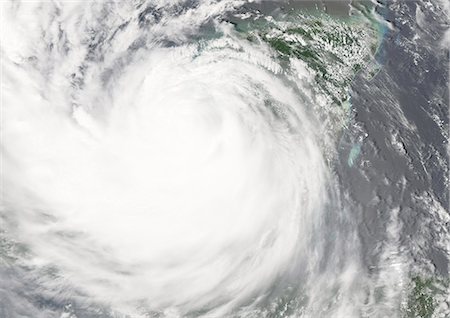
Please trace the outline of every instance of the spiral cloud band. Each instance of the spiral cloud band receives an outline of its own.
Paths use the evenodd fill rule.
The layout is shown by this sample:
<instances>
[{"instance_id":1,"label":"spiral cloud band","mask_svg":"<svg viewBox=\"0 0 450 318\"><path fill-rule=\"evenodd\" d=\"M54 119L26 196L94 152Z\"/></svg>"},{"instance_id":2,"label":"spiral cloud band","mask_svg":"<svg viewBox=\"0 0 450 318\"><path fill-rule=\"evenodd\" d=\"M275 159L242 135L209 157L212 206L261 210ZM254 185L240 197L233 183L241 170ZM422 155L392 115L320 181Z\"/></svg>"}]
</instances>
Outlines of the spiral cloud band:
<instances>
[{"instance_id":1,"label":"spiral cloud band","mask_svg":"<svg viewBox=\"0 0 450 318\"><path fill-rule=\"evenodd\" d=\"M342 233L333 233L334 244L325 242L325 228L332 228L327 210L338 201L325 151L329 136L324 127L331 120L318 111L323 101L310 90L312 72L298 61L292 60L289 69L282 66L271 48L261 41L252 42L238 34L223 16L243 3L238 1L205 1L185 9L182 1L152 1L148 11L125 3L106 3L22 4L18 20L37 14L32 23L24 24L4 37L3 142L5 150L3 160L4 209L11 212L5 219L13 236L28 247L30 254L29 266L43 267L56 265L65 283L51 287L57 290L69 285L89 299L135 317L153 312L169 317L185 316L224 317L241 308L252 310L274 295L290 292L301 295L301 286L309 286L310 299L316 299L321 287L332 276L313 274L328 268L321 262L328 247L329 258ZM342 284L354 269L336 261L335 270L344 272L333 277ZM11 45L20 38L27 39L20 45ZM350 280L343 288L352 289Z\"/></svg>"}]
</instances>

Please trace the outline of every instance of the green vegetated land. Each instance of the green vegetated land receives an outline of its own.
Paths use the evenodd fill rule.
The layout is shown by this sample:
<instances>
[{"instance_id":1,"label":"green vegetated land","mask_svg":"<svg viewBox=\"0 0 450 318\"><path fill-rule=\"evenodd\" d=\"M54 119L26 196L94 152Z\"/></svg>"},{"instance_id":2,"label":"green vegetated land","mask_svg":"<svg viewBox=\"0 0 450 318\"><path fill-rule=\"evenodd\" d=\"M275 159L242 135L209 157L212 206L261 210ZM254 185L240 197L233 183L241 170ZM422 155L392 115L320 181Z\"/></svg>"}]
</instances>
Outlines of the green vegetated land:
<instances>
[{"instance_id":1,"label":"green vegetated land","mask_svg":"<svg viewBox=\"0 0 450 318\"><path fill-rule=\"evenodd\" d=\"M237 25L237 30L245 33L249 41L262 41L268 44L277 53L279 58L287 63L293 58L303 61L309 69L313 71L318 88L336 104L344 107L349 99L348 91L352 81L358 72L363 71L368 78L375 76L380 67L375 60L375 55L380 45L382 37L381 27L377 24L372 15L370 6L360 3L356 3L356 8L359 13L357 17L345 19L331 16L322 12L296 12L287 16L280 20L270 19L257 19ZM407 300L402 311L404 318L432 318L439 301L436 296L444 295L449 288L450 280L435 279L413 276L410 281L406 294Z\"/></svg>"},{"instance_id":2,"label":"green vegetated land","mask_svg":"<svg viewBox=\"0 0 450 318\"><path fill-rule=\"evenodd\" d=\"M413 276L408 289L408 296L406 305L403 310L404 314L404 318L429 318L433 317L434 312L440 301L444 301L441 296L446 294L449 288L450 283L450 279L445 280L441 278L433 278L417 276Z\"/></svg>"},{"instance_id":3,"label":"green vegetated land","mask_svg":"<svg viewBox=\"0 0 450 318\"><path fill-rule=\"evenodd\" d=\"M276 51L280 59L289 63L289 59L294 58L304 62L313 73L319 89L336 104L341 105L349 99L348 90L353 79L358 72L368 66L373 68L374 60L374 55L380 43L380 34L376 24L373 20L367 18L367 6L361 6L361 13L345 19L341 17L335 17L319 11L313 12L295 11L279 19L270 19L266 18L243 20L237 27L238 31L247 32L247 40L254 41L259 40L265 42Z\"/></svg>"}]
</instances>

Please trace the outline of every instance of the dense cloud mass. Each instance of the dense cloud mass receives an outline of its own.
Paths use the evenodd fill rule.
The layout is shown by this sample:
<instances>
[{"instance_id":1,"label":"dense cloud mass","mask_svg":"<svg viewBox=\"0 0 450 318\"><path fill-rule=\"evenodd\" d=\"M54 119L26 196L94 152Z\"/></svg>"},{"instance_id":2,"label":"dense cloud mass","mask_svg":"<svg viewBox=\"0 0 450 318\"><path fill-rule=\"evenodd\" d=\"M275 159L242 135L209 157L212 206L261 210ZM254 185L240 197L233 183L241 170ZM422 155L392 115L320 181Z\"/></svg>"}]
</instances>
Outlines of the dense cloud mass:
<instances>
[{"instance_id":1,"label":"dense cloud mass","mask_svg":"<svg viewBox=\"0 0 450 318\"><path fill-rule=\"evenodd\" d=\"M351 120L350 82L362 66L374 73L375 49L381 35L376 33L375 18L345 22L322 16L318 22L301 14L302 22L293 22L268 4L239 1L160 1L119 2L2 2L2 185L0 271L0 317L34 317L376 317L400 315L408 301L412 258L402 250L402 206L393 204L384 225L382 243L371 246L361 232L364 207L351 197L350 185L341 180L358 159L366 132ZM342 141L348 128L357 137L341 170ZM428 203L440 213L436 228L449 217L446 211L433 196ZM448 230L440 236L442 255L448 255ZM397 107L399 123L414 132ZM386 29L395 29L391 24L377 21ZM404 148L393 133L398 151ZM377 266L368 266L373 256ZM445 295L446 283L439 290Z\"/></svg>"}]
</instances>

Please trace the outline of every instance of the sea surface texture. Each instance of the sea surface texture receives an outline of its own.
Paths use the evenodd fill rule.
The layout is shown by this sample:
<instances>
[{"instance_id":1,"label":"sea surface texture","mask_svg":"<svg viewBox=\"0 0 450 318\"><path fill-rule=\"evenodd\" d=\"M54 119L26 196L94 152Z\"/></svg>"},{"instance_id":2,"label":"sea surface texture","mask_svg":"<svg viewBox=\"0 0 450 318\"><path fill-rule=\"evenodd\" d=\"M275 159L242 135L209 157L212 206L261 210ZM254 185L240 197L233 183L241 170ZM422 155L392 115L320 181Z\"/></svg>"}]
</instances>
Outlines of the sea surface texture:
<instances>
[{"instance_id":1,"label":"sea surface texture","mask_svg":"<svg viewBox=\"0 0 450 318\"><path fill-rule=\"evenodd\" d=\"M23 1L2 0L0 4L1 102L0 318L450 318L449 105L450 4L443 0L242 1L238 0Z\"/></svg>"}]
</instances>

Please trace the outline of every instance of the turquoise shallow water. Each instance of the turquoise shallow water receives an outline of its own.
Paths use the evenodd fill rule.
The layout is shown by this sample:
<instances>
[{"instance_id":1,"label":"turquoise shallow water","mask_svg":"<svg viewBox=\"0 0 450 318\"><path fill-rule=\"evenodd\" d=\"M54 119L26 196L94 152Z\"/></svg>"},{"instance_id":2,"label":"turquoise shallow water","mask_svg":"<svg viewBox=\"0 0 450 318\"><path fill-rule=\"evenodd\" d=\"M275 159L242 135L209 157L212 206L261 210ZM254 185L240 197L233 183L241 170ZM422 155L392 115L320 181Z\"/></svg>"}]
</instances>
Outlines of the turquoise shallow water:
<instances>
[{"instance_id":1,"label":"turquoise shallow water","mask_svg":"<svg viewBox=\"0 0 450 318\"><path fill-rule=\"evenodd\" d=\"M0 316L8 318L23 317L346 317L447 317L449 305L448 156L448 76L440 65L448 65L447 49L440 47L446 14L438 3L431 5L424 2L355 2L352 6L331 2L275 2L247 3L239 1L138 1L130 3L111 2L77 3L2 3L2 29L12 32L2 32L2 189L0 252Z\"/></svg>"}]
</instances>

